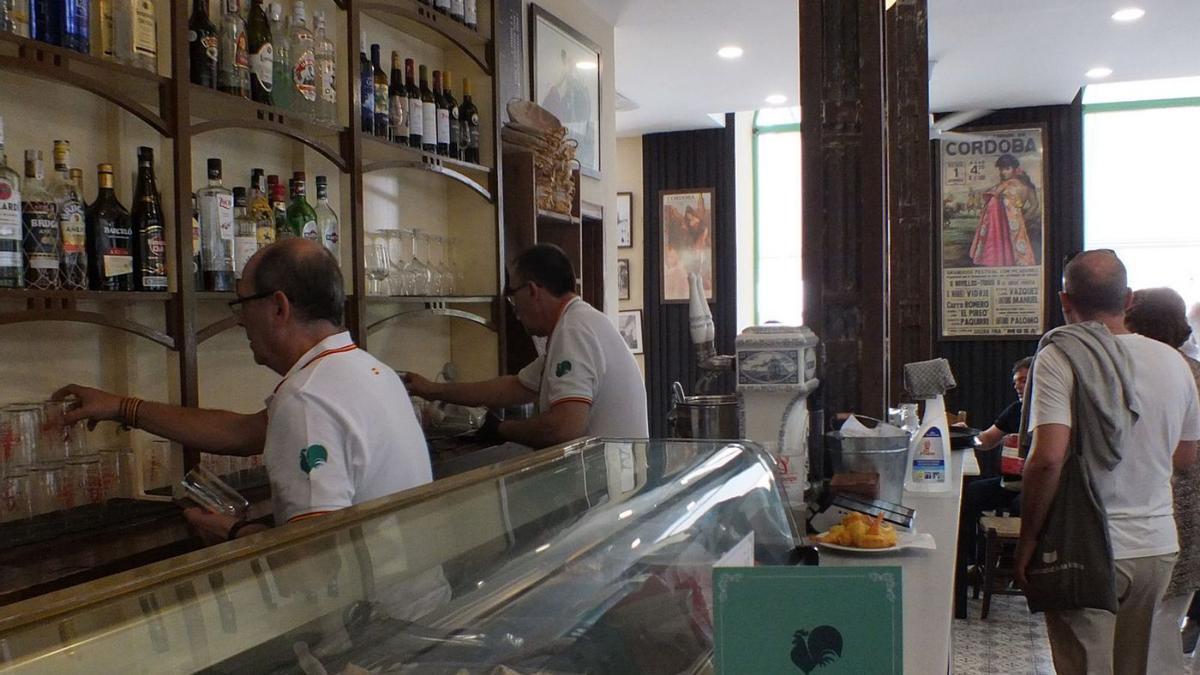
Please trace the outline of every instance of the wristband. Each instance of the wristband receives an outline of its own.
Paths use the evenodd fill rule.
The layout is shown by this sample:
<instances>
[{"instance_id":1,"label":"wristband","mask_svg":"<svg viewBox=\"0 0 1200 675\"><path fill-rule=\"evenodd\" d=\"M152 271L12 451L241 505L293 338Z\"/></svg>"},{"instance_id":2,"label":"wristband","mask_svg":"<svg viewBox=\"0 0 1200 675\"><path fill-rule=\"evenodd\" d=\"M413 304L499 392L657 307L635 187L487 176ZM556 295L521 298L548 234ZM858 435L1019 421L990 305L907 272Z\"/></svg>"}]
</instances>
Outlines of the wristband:
<instances>
[{"instance_id":1,"label":"wristband","mask_svg":"<svg viewBox=\"0 0 1200 675\"><path fill-rule=\"evenodd\" d=\"M227 541L233 541L237 536L241 529L250 524L249 521L241 520L232 525L227 536Z\"/></svg>"}]
</instances>

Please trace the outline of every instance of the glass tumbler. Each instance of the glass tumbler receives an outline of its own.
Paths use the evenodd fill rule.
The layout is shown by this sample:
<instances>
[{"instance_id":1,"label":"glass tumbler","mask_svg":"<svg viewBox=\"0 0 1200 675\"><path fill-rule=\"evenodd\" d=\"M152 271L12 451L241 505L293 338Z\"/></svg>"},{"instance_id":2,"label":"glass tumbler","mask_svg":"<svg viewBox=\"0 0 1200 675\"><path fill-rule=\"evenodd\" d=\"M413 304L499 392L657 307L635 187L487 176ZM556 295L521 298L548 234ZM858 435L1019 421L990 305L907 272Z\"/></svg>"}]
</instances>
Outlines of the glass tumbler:
<instances>
[{"instance_id":1,"label":"glass tumbler","mask_svg":"<svg viewBox=\"0 0 1200 675\"><path fill-rule=\"evenodd\" d=\"M34 461L37 453L42 432L43 409L38 405L30 404L14 404L0 410L0 458L9 470L27 469Z\"/></svg>"},{"instance_id":2,"label":"glass tumbler","mask_svg":"<svg viewBox=\"0 0 1200 675\"><path fill-rule=\"evenodd\" d=\"M122 490L122 465L121 458L122 448L104 448L98 454L100 492L101 502L107 502L116 498L129 496L129 490Z\"/></svg>"},{"instance_id":3,"label":"glass tumbler","mask_svg":"<svg viewBox=\"0 0 1200 675\"><path fill-rule=\"evenodd\" d=\"M69 501L73 503L74 499L74 494L64 494L64 490L69 493L71 491L64 485L62 465L39 464L31 466L28 473L29 479L29 491L32 516L57 512L63 503Z\"/></svg>"},{"instance_id":4,"label":"glass tumbler","mask_svg":"<svg viewBox=\"0 0 1200 675\"><path fill-rule=\"evenodd\" d=\"M103 500L100 467L100 458L98 454L70 457L66 462L64 468L64 486L70 486L69 490L73 496L73 502L67 505L64 489L64 508L72 508L92 504L100 504Z\"/></svg>"},{"instance_id":5,"label":"glass tumbler","mask_svg":"<svg viewBox=\"0 0 1200 675\"><path fill-rule=\"evenodd\" d=\"M31 517L31 509L29 487L29 476L26 469L11 471L0 480L0 522L17 522L27 520Z\"/></svg>"},{"instance_id":6,"label":"glass tumbler","mask_svg":"<svg viewBox=\"0 0 1200 675\"><path fill-rule=\"evenodd\" d=\"M213 473L201 466L196 466L186 474L179 485L179 490L183 495L212 512L232 516L240 520L244 518L249 505L245 498Z\"/></svg>"},{"instance_id":7,"label":"glass tumbler","mask_svg":"<svg viewBox=\"0 0 1200 675\"><path fill-rule=\"evenodd\" d=\"M143 490L150 490L170 485L171 480L172 461L171 445L168 440L157 439L150 442L145 451L142 467Z\"/></svg>"}]
</instances>

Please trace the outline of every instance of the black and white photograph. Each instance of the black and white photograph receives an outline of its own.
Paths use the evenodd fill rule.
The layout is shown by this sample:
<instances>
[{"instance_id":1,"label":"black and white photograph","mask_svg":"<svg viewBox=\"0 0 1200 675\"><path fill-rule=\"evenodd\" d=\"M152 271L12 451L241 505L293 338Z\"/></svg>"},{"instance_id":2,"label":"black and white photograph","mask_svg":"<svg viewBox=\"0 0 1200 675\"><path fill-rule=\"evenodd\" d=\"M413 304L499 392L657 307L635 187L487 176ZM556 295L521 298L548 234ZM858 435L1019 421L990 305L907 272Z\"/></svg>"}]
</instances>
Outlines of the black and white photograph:
<instances>
[{"instance_id":1,"label":"black and white photograph","mask_svg":"<svg viewBox=\"0 0 1200 675\"><path fill-rule=\"evenodd\" d=\"M617 244L618 248L631 248L633 244L632 203L633 192L618 192L617 207Z\"/></svg>"},{"instance_id":2,"label":"black and white photograph","mask_svg":"<svg viewBox=\"0 0 1200 675\"><path fill-rule=\"evenodd\" d=\"M629 300L631 296L630 287L630 259L618 259L618 300Z\"/></svg>"},{"instance_id":3,"label":"black and white photograph","mask_svg":"<svg viewBox=\"0 0 1200 675\"><path fill-rule=\"evenodd\" d=\"M600 82L602 63L599 46L582 34L538 5L530 5L531 44L530 49L531 66L532 100L556 116L567 130L567 137L577 142L576 155L584 175L599 178L601 169L600 146Z\"/></svg>"},{"instance_id":4,"label":"black and white photograph","mask_svg":"<svg viewBox=\"0 0 1200 675\"><path fill-rule=\"evenodd\" d=\"M642 337L642 310L629 310L618 312L618 330L633 354L639 354L643 353Z\"/></svg>"}]
</instances>

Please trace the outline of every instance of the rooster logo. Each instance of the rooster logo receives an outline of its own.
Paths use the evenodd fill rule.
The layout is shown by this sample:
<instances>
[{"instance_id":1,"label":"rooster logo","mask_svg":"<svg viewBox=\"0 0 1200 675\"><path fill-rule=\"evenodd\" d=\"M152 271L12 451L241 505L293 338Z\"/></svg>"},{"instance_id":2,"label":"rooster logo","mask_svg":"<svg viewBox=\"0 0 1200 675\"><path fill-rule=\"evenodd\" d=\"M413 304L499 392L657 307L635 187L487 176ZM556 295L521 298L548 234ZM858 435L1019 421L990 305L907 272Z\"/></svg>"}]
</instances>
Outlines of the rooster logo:
<instances>
[{"instance_id":1,"label":"rooster logo","mask_svg":"<svg viewBox=\"0 0 1200 675\"><path fill-rule=\"evenodd\" d=\"M801 629L794 633L791 654L791 661L806 675L818 668L832 663L842 655L843 645L843 638L841 634L836 628L826 625L821 625L809 631Z\"/></svg>"}]
</instances>

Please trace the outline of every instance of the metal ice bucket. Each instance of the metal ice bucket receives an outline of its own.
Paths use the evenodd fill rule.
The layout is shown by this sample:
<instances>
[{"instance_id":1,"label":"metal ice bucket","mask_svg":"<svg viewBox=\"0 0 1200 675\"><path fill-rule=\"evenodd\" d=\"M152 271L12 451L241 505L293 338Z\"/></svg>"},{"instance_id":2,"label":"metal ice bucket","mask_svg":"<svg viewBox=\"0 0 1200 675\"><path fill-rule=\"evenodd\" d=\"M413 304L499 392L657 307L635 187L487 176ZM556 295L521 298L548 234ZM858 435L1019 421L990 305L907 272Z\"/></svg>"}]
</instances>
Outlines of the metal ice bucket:
<instances>
[{"instance_id":1,"label":"metal ice bucket","mask_svg":"<svg viewBox=\"0 0 1200 675\"><path fill-rule=\"evenodd\" d=\"M705 395L687 396L679 382L673 384L673 402L672 409L668 415L668 425L671 433L675 438L698 439L736 439L740 437L738 414L738 399L736 395Z\"/></svg>"}]
</instances>

